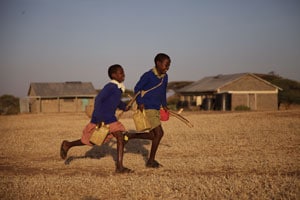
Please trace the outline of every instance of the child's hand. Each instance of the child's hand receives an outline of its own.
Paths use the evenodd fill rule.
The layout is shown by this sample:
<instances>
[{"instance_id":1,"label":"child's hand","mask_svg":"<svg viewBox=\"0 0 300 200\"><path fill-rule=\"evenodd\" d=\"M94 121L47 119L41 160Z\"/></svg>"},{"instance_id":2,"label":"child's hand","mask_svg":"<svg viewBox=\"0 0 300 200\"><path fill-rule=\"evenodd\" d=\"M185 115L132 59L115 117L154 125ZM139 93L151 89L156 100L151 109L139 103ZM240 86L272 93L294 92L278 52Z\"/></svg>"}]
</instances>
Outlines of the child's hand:
<instances>
[{"instance_id":1,"label":"child's hand","mask_svg":"<svg viewBox=\"0 0 300 200\"><path fill-rule=\"evenodd\" d=\"M139 104L138 107L138 109L142 112L144 109L144 104Z\"/></svg>"},{"instance_id":2,"label":"child's hand","mask_svg":"<svg viewBox=\"0 0 300 200\"><path fill-rule=\"evenodd\" d=\"M130 110L132 106L126 106L126 107L124 111L126 111Z\"/></svg>"}]
</instances>

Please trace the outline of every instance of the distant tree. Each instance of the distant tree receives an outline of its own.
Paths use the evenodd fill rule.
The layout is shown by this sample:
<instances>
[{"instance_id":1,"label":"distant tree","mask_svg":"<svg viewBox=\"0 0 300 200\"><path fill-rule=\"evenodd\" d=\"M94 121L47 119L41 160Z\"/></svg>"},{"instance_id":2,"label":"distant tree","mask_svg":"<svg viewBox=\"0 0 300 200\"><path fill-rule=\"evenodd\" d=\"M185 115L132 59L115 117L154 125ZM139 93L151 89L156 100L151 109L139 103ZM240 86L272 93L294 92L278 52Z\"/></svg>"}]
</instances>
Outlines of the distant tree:
<instances>
[{"instance_id":1,"label":"distant tree","mask_svg":"<svg viewBox=\"0 0 300 200\"><path fill-rule=\"evenodd\" d=\"M17 114L20 112L19 100L20 99L11 95L2 95L0 98L0 114L6 115Z\"/></svg>"},{"instance_id":2,"label":"distant tree","mask_svg":"<svg viewBox=\"0 0 300 200\"><path fill-rule=\"evenodd\" d=\"M279 74L278 75L275 71L271 71L267 74L273 76L280 77Z\"/></svg>"},{"instance_id":3,"label":"distant tree","mask_svg":"<svg viewBox=\"0 0 300 200\"><path fill-rule=\"evenodd\" d=\"M261 78L283 89L282 91L279 91L279 101L280 103L291 104L300 104L300 82L280 77L279 75L271 75L270 73L268 74L255 74L257 75Z\"/></svg>"}]
</instances>

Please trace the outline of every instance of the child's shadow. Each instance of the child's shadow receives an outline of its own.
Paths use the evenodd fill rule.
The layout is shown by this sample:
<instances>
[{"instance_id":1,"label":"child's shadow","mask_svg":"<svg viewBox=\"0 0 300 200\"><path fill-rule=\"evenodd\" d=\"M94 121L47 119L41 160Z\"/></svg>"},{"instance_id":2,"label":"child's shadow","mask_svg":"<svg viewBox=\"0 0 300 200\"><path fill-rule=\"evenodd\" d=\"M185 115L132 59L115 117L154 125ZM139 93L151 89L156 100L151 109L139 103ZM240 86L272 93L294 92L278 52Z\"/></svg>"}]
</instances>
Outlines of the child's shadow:
<instances>
[{"instance_id":1,"label":"child's shadow","mask_svg":"<svg viewBox=\"0 0 300 200\"><path fill-rule=\"evenodd\" d=\"M84 156L71 156L66 159L65 164L67 165L69 164L76 159L89 158L96 159L100 159L108 155L112 156L112 157L115 162L117 161L117 157L116 140L115 141L114 139L109 142L101 145L101 146L94 145L90 150L86 152ZM148 153L149 153L145 146L146 145L150 144L150 140L138 139L132 139L134 140L129 140L127 144L125 144L124 150L124 154L129 153L140 154L145 162L146 164Z\"/></svg>"}]
</instances>

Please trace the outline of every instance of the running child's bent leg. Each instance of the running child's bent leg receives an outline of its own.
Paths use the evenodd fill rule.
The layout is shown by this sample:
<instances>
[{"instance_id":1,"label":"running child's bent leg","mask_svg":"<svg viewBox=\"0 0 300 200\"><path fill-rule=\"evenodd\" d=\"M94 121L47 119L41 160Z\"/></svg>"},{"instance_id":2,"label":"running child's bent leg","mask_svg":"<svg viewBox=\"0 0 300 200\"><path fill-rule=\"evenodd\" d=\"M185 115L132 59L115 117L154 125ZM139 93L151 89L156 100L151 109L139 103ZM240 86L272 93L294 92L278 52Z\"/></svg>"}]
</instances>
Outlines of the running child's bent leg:
<instances>
[{"instance_id":1,"label":"running child's bent leg","mask_svg":"<svg viewBox=\"0 0 300 200\"><path fill-rule=\"evenodd\" d=\"M64 140L61 145L60 151L60 155L62 159L66 159L68 151L69 151L69 149L75 146L81 146L86 145L82 143L81 140L82 139L79 139L71 142Z\"/></svg>"},{"instance_id":2,"label":"running child's bent leg","mask_svg":"<svg viewBox=\"0 0 300 200\"><path fill-rule=\"evenodd\" d=\"M129 141L131 139L142 139L153 140L154 136L154 132L152 131L148 132L150 133L146 132L140 132L142 133L135 132L131 133L133 132L127 132L123 133L128 137Z\"/></svg>"},{"instance_id":3,"label":"running child's bent leg","mask_svg":"<svg viewBox=\"0 0 300 200\"><path fill-rule=\"evenodd\" d=\"M90 123L88 123L85 127L82 132L82 136L81 139L70 142L65 140L62 142L60 150L60 156L62 159L66 159L69 149L75 146L79 146L88 145L92 146L92 145L89 141L90 138L92 134L96 127L96 124Z\"/></svg>"}]
</instances>

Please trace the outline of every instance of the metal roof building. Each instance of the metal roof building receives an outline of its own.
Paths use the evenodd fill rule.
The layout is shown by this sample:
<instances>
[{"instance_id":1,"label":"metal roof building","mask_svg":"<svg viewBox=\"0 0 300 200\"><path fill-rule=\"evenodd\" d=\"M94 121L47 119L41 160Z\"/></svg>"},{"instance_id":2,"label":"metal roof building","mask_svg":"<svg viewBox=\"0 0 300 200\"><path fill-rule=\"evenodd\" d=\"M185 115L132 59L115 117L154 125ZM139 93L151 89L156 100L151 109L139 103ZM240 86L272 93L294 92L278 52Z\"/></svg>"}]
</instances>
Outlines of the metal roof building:
<instances>
[{"instance_id":1,"label":"metal roof building","mask_svg":"<svg viewBox=\"0 0 300 200\"><path fill-rule=\"evenodd\" d=\"M28 96L27 100L28 104L28 112L36 113L43 112L78 112L85 111L86 107L87 106L93 103L95 97L97 93L95 89L92 84L93 83L87 82L65 82L51 83L44 82L40 83L31 83L28 92Z\"/></svg>"},{"instance_id":2,"label":"metal roof building","mask_svg":"<svg viewBox=\"0 0 300 200\"><path fill-rule=\"evenodd\" d=\"M241 73L235 74L221 75L206 77L182 88L176 91L181 95L181 102L189 107L198 106L203 109L208 110L234 110L238 106L244 106L248 107L252 110L273 110L278 108L278 91L282 89L270 83L251 73Z\"/></svg>"}]
</instances>

